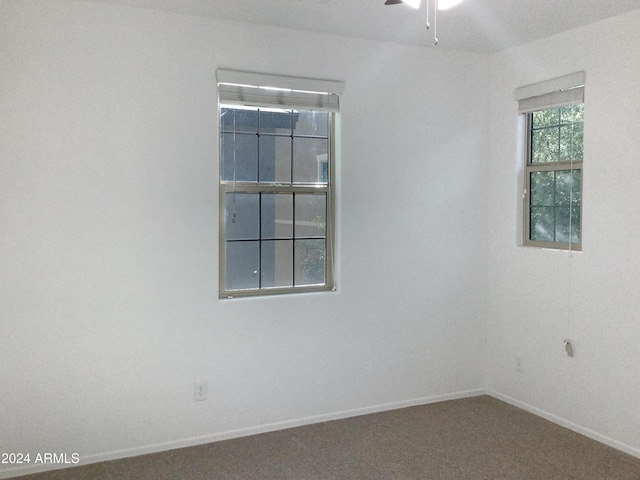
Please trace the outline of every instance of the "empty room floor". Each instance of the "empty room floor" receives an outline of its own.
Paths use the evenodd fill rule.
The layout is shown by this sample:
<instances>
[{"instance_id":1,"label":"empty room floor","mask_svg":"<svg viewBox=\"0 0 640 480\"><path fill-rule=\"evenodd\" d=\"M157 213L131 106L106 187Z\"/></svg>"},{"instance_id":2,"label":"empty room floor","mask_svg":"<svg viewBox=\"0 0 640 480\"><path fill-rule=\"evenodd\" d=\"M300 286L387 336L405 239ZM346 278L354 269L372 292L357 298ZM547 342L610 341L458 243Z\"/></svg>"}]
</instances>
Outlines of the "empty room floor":
<instances>
[{"instance_id":1,"label":"empty room floor","mask_svg":"<svg viewBox=\"0 0 640 480\"><path fill-rule=\"evenodd\" d=\"M491 397L478 396L344 419L181 449L20 477L24 480L168 480L349 479L519 480L640 480L640 460Z\"/></svg>"}]
</instances>

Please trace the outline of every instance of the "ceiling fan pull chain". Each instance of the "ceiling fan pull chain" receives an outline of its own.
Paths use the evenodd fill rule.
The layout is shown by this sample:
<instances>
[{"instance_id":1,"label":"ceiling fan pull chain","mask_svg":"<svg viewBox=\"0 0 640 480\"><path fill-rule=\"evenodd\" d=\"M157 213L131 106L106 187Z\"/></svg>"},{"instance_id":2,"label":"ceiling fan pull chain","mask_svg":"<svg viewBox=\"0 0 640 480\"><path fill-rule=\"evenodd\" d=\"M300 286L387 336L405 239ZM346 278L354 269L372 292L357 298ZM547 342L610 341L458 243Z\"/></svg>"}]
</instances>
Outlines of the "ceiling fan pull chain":
<instances>
[{"instance_id":1,"label":"ceiling fan pull chain","mask_svg":"<svg viewBox=\"0 0 640 480\"><path fill-rule=\"evenodd\" d=\"M438 4L438 0L434 0L434 45L438 45L437 30L437 16Z\"/></svg>"},{"instance_id":2,"label":"ceiling fan pull chain","mask_svg":"<svg viewBox=\"0 0 640 480\"><path fill-rule=\"evenodd\" d=\"M427 0L426 5L427 3L427 11L426 26L426 30L428 30L430 29L429 14L430 3L429 0Z\"/></svg>"}]
</instances>

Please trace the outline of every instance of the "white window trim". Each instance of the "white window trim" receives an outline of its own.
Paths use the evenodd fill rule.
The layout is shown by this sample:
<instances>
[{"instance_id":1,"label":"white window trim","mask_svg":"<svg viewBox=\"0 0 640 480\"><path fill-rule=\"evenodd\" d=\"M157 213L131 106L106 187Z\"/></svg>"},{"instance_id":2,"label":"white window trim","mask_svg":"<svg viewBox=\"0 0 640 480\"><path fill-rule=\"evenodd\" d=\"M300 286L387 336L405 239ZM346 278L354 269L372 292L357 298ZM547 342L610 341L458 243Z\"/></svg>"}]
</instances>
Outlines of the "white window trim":
<instances>
[{"instance_id":1,"label":"white window trim","mask_svg":"<svg viewBox=\"0 0 640 480\"><path fill-rule=\"evenodd\" d=\"M530 164L531 144L531 131L530 114L537 111L584 103L584 98L586 75L584 70L545 81L517 88L514 93L515 98L518 102L518 113L525 115L524 127L525 135L523 158L524 188L523 192L522 245L557 250L581 251L583 242L582 233L582 224L583 202L581 201L580 217L581 232L580 243L566 242L547 242L531 240L530 235L530 175L532 171L541 171L580 170L580 176L583 177L583 161L557 162L546 164ZM585 199L582 190L583 183L581 180L581 199Z\"/></svg>"},{"instance_id":2,"label":"white window trim","mask_svg":"<svg viewBox=\"0 0 640 480\"><path fill-rule=\"evenodd\" d=\"M337 81L290 77L226 70L217 70L216 75L218 86L218 105L265 107L323 111L329 112L328 140L329 147L328 158L323 160L328 162L329 177L326 185L296 185L285 186L275 183L271 185L265 184L234 182L224 182L218 174L219 191L219 298L256 297L268 295L285 294L336 290L335 279L335 202L336 182L335 169L336 120L335 116L339 110L339 96L344 90L344 83ZM254 193L262 192L285 193L303 192L301 193L326 192L327 209L326 226L326 271L324 284L237 290L226 290L225 194L231 191ZM221 141L219 126L218 134Z\"/></svg>"}]
</instances>

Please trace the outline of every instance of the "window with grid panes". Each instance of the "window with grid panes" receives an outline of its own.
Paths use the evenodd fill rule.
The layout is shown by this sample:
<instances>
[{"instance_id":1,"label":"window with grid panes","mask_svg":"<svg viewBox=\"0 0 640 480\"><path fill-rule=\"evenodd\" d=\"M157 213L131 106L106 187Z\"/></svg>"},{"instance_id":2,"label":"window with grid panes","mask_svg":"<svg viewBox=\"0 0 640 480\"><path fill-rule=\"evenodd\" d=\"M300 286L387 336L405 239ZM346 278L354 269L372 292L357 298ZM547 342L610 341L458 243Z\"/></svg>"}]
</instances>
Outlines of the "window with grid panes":
<instances>
[{"instance_id":1,"label":"window with grid panes","mask_svg":"<svg viewBox=\"0 0 640 480\"><path fill-rule=\"evenodd\" d=\"M334 253L335 123L344 84L338 81L291 77L237 71L217 70L220 115L220 296L224 298L331 290L335 288L333 259Z\"/></svg>"},{"instance_id":2,"label":"window with grid panes","mask_svg":"<svg viewBox=\"0 0 640 480\"><path fill-rule=\"evenodd\" d=\"M528 151L526 168L525 223L525 244L561 248L581 249L581 215L584 105L579 104L531 112L527 114L528 138Z\"/></svg>"},{"instance_id":3,"label":"window with grid panes","mask_svg":"<svg viewBox=\"0 0 640 480\"><path fill-rule=\"evenodd\" d=\"M525 172L524 186L523 245L557 249L582 250L582 220L583 216L582 197L584 116L585 86L586 75L583 70L518 88L514 92L518 105L518 112L524 115L526 128L525 133Z\"/></svg>"}]
</instances>

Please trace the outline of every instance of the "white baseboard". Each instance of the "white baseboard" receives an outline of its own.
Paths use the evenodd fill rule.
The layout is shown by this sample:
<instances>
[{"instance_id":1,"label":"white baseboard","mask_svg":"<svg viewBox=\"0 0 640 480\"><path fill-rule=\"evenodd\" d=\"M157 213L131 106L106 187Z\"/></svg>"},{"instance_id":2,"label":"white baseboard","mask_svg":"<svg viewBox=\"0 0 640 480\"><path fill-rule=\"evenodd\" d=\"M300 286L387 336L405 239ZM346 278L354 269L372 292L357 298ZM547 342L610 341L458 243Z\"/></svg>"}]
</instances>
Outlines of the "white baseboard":
<instances>
[{"instance_id":1,"label":"white baseboard","mask_svg":"<svg viewBox=\"0 0 640 480\"><path fill-rule=\"evenodd\" d=\"M501 393L489 390L487 394L495 398L522 409L587 437L633 456L640 459L640 449L633 447L592 430L562 418Z\"/></svg>"},{"instance_id":2,"label":"white baseboard","mask_svg":"<svg viewBox=\"0 0 640 480\"><path fill-rule=\"evenodd\" d=\"M92 455L82 457L79 465L83 465L137 456L220 441L301 426L393 410L403 408L471 397L487 394L487 389L479 389L439 395L377 405L291 420L267 424L224 432L139 447L114 451ZM14 477L69 467L73 465L60 465L56 466L50 464L46 465L32 465L0 471L0 479L8 479Z\"/></svg>"}]
</instances>

